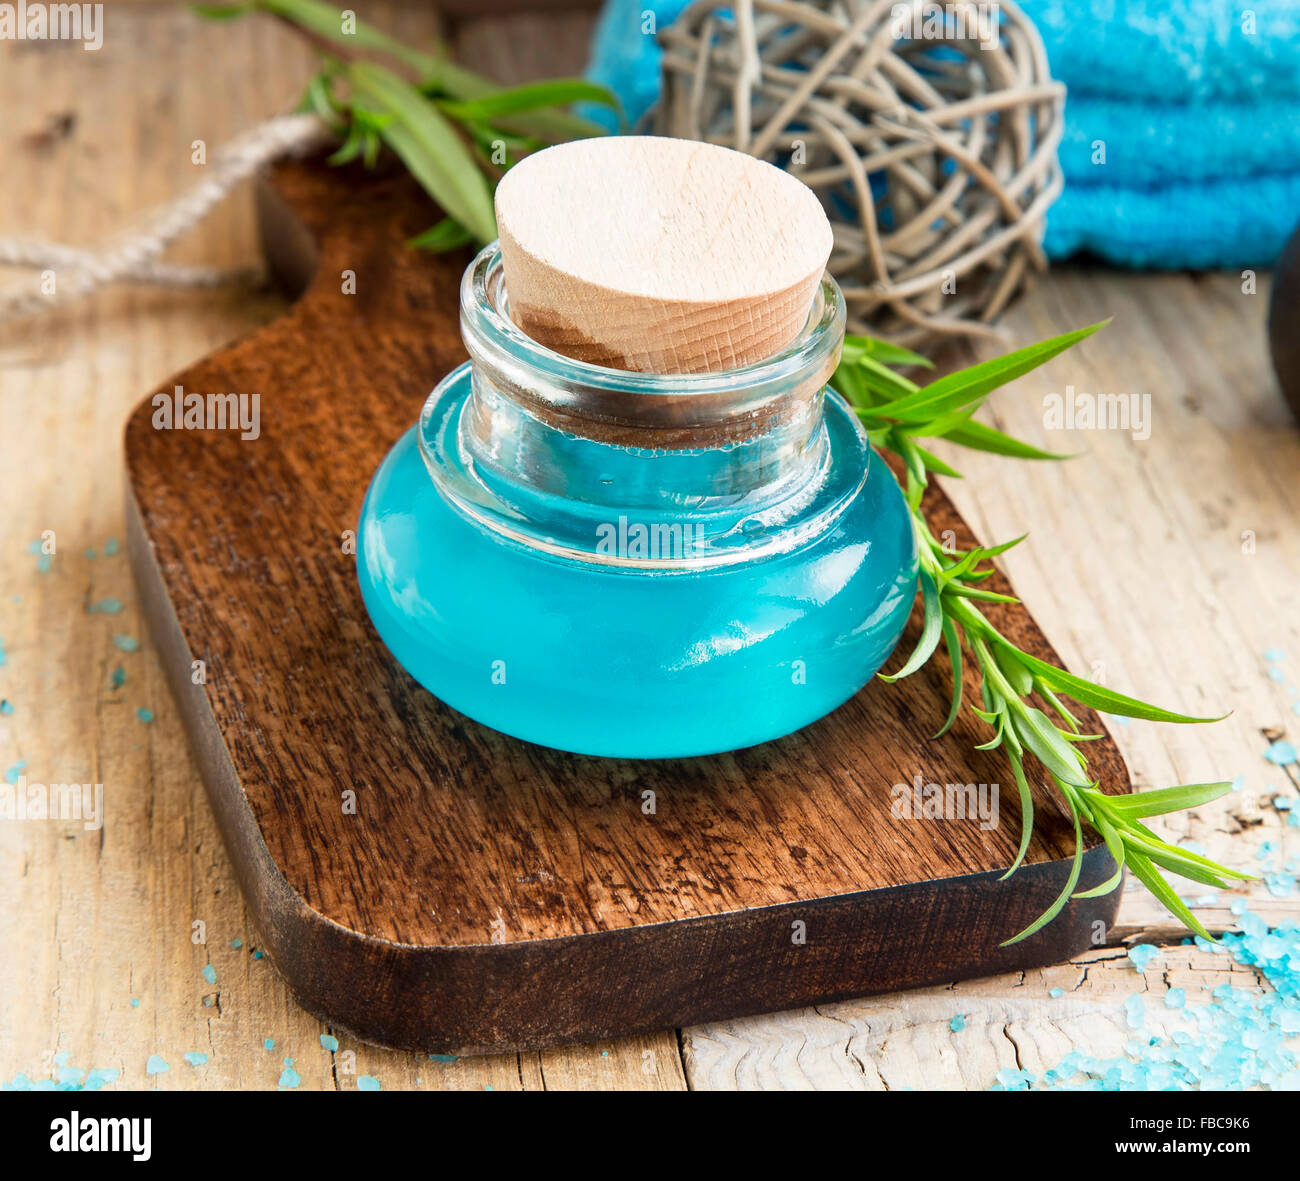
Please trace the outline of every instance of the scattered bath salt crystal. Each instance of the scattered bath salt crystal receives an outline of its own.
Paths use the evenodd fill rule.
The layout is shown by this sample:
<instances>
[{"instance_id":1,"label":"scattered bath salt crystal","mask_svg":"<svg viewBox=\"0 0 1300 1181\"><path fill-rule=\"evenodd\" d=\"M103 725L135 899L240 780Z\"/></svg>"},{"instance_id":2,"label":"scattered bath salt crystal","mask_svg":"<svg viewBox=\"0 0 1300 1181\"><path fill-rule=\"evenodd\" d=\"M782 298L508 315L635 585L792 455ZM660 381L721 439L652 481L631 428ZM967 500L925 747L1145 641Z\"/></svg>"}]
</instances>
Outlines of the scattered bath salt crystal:
<instances>
[{"instance_id":1,"label":"scattered bath salt crystal","mask_svg":"<svg viewBox=\"0 0 1300 1181\"><path fill-rule=\"evenodd\" d=\"M1193 908L1198 908L1215 907L1219 905L1219 897L1217 893L1207 893L1197 896L1190 900L1188 904Z\"/></svg>"},{"instance_id":2,"label":"scattered bath salt crystal","mask_svg":"<svg viewBox=\"0 0 1300 1181\"><path fill-rule=\"evenodd\" d=\"M1278 766L1283 766L1295 764L1298 758L1296 748L1290 741L1278 740L1271 744L1264 757L1270 762Z\"/></svg>"},{"instance_id":3,"label":"scattered bath salt crystal","mask_svg":"<svg viewBox=\"0 0 1300 1181\"><path fill-rule=\"evenodd\" d=\"M139 649L139 642L133 637L129 635L113 635L113 644L120 650L127 652L133 652Z\"/></svg>"},{"instance_id":4,"label":"scattered bath salt crystal","mask_svg":"<svg viewBox=\"0 0 1300 1181\"><path fill-rule=\"evenodd\" d=\"M299 1073L290 1066L286 1066L281 1073L278 1084L282 1088L297 1088L301 1081L301 1077Z\"/></svg>"},{"instance_id":5,"label":"scattered bath salt crystal","mask_svg":"<svg viewBox=\"0 0 1300 1181\"><path fill-rule=\"evenodd\" d=\"M85 551L85 557L89 560L95 560L97 556L97 552L94 547L88 547Z\"/></svg>"},{"instance_id":6,"label":"scattered bath salt crystal","mask_svg":"<svg viewBox=\"0 0 1300 1181\"><path fill-rule=\"evenodd\" d=\"M264 1039L264 1050L270 1051L274 1049L275 1045L274 1039L268 1037Z\"/></svg>"},{"instance_id":7,"label":"scattered bath salt crystal","mask_svg":"<svg viewBox=\"0 0 1300 1181\"><path fill-rule=\"evenodd\" d=\"M70 1051L60 1051L53 1056L53 1062L56 1067L62 1067L67 1065L70 1059Z\"/></svg>"},{"instance_id":8,"label":"scattered bath salt crystal","mask_svg":"<svg viewBox=\"0 0 1300 1181\"><path fill-rule=\"evenodd\" d=\"M254 950L252 954L255 960L259 960L263 958L263 952L260 950Z\"/></svg>"},{"instance_id":9,"label":"scattered bath salt crystal","mask_svg":"<svg viewBox=\"0 0 1300 1181\"><path fill-rule=\"evenodd\" d=\"M1275 809L1279 811L1290 811L1293 807L1294 801L1290 796L1278 795L1273 798L1272 803ZM3 709L3 703L0 703L0 709Z\"/></svg>"},{"instance_id":10,"label":"scattered bath salt crystal","mask_svg":"<svg viewBox=\"0 0 1300 1181\"><path fill-rule=\"evenodd\" d=\"M1132 994L1124 1003L1127 1024L1130 1029L1138 1029L1142 1028L1145 1011L1145 1003L1143 997L1139 994Z\"/></svg>"},{"instance_id":11,"label":"scattered bath salt crystal","mask_svg":"<svg viewBox=\"0 0 1300 1181\"><path fill-rule=\"evenodd\" d=\"M292 1057L284 1057L282 1064L287 1067L291 1067L294 1065L294 1061Z\"/></svg>"},{"instance_id":12,"label":"scattered bath salt crystal","mask_svg":"<svg viewBox=\"0 0 1300 1181\"><path fill-rule=\"evenodd\" d=\"M146 1065L146 1073L149 1075L155 1075L166 1072L170 1070L170 1066L163 1058L156 1054L152 1054L148 1059Z\"/></svg>"},{"instance_id":13,"label":"scattered bath salt crystal","mask_svg":"<svg viewBox=\"0 0 1300 1181\"><path fill-rule=\"evenodd\" d=\"M998 1089L1010 1091L1028 1091L1035 1080L1035 1075L1023 1070L1014 1068L1004 1068L997 1073Z\"/></svg>"},{"instance_id":14,"label":"scattered bath salt crystal","mask_svg":"<svg viewBox=\"0 0 1300 1181\"><path fill-rule=\"evenodd\" d=\"M382 1089L379 1080L372 1076L362 1075L357 1078L357 1086L358 1090L367 1091L379 1091Z\"/></svg>"},{"instance_id":15,"label":"scattered bath salt crystal","mask_svg":"<svg viewBox=\"0 0 1300 1181\"><path fill-rule=\"evenodd\" d=\"M119 545L116 538L110 537L105 544L103 551L106 556L115 556L119 551Z\"/></svg>"},{"instance_id":16,"label":"scattered bath salt crystal","mask_svg":"<svg viewBox=\"0 0 1300 1181\"><path fill-rule=\"evenodd\" d=\"M37 564L37 569L40 574L48 574L52 568L52 555L48 554L42 554L38 557Z\"/></svg>"},{"instance_id":17,"label":"scattered bath salt crystal","mask_svg":"<svg viewBox=\"0 0 1300 1181\"><path fill-rule=\"evenodd\" d=\"M1064 989L1059 987L1055 987L1050 990L1049 995L1052 999L1060 999L1064 994Z\"/></svg>"},{"instance_id":18,"label":"scattered bath salt crystal","mask_svg":"<svg viewBox=\"0 0 1300 1181\"><path fill-rule=\"evenodd\" d=\"M1293 893L1296 882L1296 875L1289 873L1265 873L1264 878L1267 889L1272 896L1281 898L1288 897Z\"/></svg>"},{"instance_id":19,"label":"scattered bath salt crystal","mask_svg":"<svg viewBox=\"0 0 1300 1181\"><path fill-rule=\"evenodd\" d=\"M1298 701L1293 702L1291 708L1293 713L1300 715L1300 700L1296 700Z\"/></svg>"},{"instance_id":20,"label":"scattered bath salt crystal","mask_svg":"<svg viewBox=\"0 0 1300 1181\"><path fill-rule=\"evenodd\" d=\"M1125 715L1103 714L1107 722L1126 727L1131 724L1131 719Z\"/></svg>"},{"instance_id":21,"label":"scattered bath salt crystal","mask_svg":"<svg viewBox=\"0 0 1300 1181\"><path fill-rule=\"evenodd\" d=\"M40 554L42 543L40 537L28 543L27 550L28 553L34 555Z\"/></svg>"},{"instance_id":22,"label":"scattered bath salt crystal","mask_svg":"<svg viewBox=\"0 0 1300 1181\"><path fill-rule=\"evenodd\" d=\"M130 1003L131 1007L135 1008L139 1008L140 1000L136 997L130 998Z\"/></svg>"},{"instance_id":23,"label":"scattered bath salt crystal","mask_svg":"<svg viewBox=\"0 0 1300 1181\"><path fill-rule=\"evenodd\" d=\"M950 1030L955 1033L964 1030L966 1026L966 1017L960 1014L955 1016L950 1020L949 1025Z\"/></svg>"},{"instance_id":24,"label":"scattered bath salt crystal","mask_svg":"<svg viewBox=\"0 0 1300 1181\"><path fill-rule=\"evenodd\" d=\"M110 675L110 683L112 688L117 689L122 687L126 679L126 675L124 669L119 665L114 668Z\"/></svg>"},{"instance_id":25,"label":"scattered bath salt crystal","mask_svg":"<svg viewBox=\"0 0 1300 1181\"><path fill-rule=\"evenodd\" d=\"M143 707L137 708L136 715L139 721L145 724L150 724L153 720L154 716L151 710Z\"/></svg>"},{"instance_id":26,"label":"scattered bath salt crystal","mask_svg":"<svg viewBox=\"0 0 1300 1181\"><path fill-rule=\"evenodd\" d=\"M194 1067L200 1066L204 1064L208 1061L208 1055L200 1052L188 1051L183 1056L185 1061L190 1065Z\"/></svg>"},{"instance_id":27,"label":"scattered bath salt crystal","mask_svg":"<svg viewBox=\"0 0 1300 1181\"><path fill-rule=\"evenodd\" d=\"M1277 850L1276 843L1270 840L1264 840L1261 844L1256 855L1257 860L1263 861L1274 854Z\"/></svg>"},{"instance_id":28,"label":"scattered bath salt crystal","mask_svg":"<svg viewBox=\"0 0 1300 1181\"><path fill-rule=\"evenodd\" d=\"M3 666L7 661L7 655L4 649L4 644L3 637L0 637L0 666Z\"/></svg>"},{"instance_id":29,"label":"scattered bath salt crystal","mask_svg":"<svg viewBox=\"0 0 1300 1181\"><path fill-rule=\"evenodd\" d=\"M1178 988L1170 988L1167 992L1165 998L1165 1004L1167 1008L1174 1009L1183 1009L1186 1005L1186 993L1184 989Z\"/></svg>"},{"instance_id":30,"label":"scattered bath salt crystal","mask_svg":"<svg viewBox=\"0 0 1300 1181\"><path fill-rule=\"evenodd\" d=\"M1293 810L1288 814L1287 823L1289 827L1300 827L1300 810Z\"/></svg>"},{"instance_id":31,"label":"scattered bath salt crystal","mask_svg":"<svg viewBox=\"0 0 1300 1181\"><path fill-rule=\"evenodd\" d=\"M609 1050L602 1050L601 1055L603 1057L609 1057Z\"/></svg>"},{"instance_id":32,"label":"scattered bath salt crystal","mask_svg":"<svg viewBox=\"0 0 1300 1181\"><path fill-rule=\"evenodd\" d=\"M208 984L212 985L216 985L216 971L214 966L210 962L202 969L201 974Z\"/></svg>"},{"instance_id":33,"label":"scattered bath salt crystal","mask_svg":"<svg viewBox=\"0 0 1300 1181\"><path fill-rule=\"evenodd\" d=\"M11 785L16 785L19 778L27 766L27 760L19 760L7 769L4 777L6 782Z\"/></svg>"},{"instance_id":34,"label":"scattered bath salt crystal","mask_svg":"<svg viewBox=\"0 0 1300 1181\"><path fill-rule=\"evenodd\" d=\"M0 699L0 715L11 716L15 712L15 708L9 700L5 699Z\"/></svg>"},{"instance_id":35,"label":"scattered bath salt crystal","mask_svg":"<svg viewBox=\"0 0 1300 1181\"><path fill-rule=\"evenodd\" d=\"M1159 949L1152 944L1137 944L1128 951L1128 958L1138 972L1144 972L1146 968L1159 954Z\"/></svg>"},{"instance_id":36,"label":"scattered bath salt crystal","mask_svg":"<svg viewBox=\"0 0 1300 1181\"><path fill-rule=\"evenodd\" d=\"M82 1091L97 1091L105 1085L116 1081L120 1074L118 1068L109 1068L105 1069L93 1069L89 1071L82 1085Z\"/></svg>"},{"instance_id":37,"label":"scattered bath salt crystal","mask_svg":"<svg viewBox=\"0 0 1300 1181\"><path fill-rule=\"evenodd\" d=\"M339 1043L336 1037L322 1033L319 1038L320 1044L323 1049L331 1053L337 1052L339 1048Z\"/></svg>"},{"instance_id":38,"label":"scattered bath salt crystal","mask_svg":"<svg viewBox=\"0 0 1300 1181\"><path fill-rule=\"evenodd\" d=\"M229 946L233 949L237 950L243 947L243 941L239 938L234 938L229 941Z\"/></svg>"},{"instance_id":39,"label":"scattered bath salt crystal","mask_svg":"<svg viewBox=\"0 0 1300 1181\"><path fill-rule=\"evenodd\" d=\"M106 614L115 614L119 613L124 609L121 601L115 598L107 598L97 603L89 605L86 610L88 614L93 614L97 613Z\"/></svg>"},{"instance_id":40,"label":"scattered bath salt crystal","mask_svg":"<svg viewBox=\"0 0 1300 1181\"><path fill-rule=\"evenodd\" d=\"M1273 681L1278 683L1282 682L1285 678L1283 670L1276 666L1269 666L1267 673L1268 677Z\"/></svg>"},{"instance_id":41,"label":"scattered bath salt crystal","mask_svg":"<svg viewBox=\"0 0 1300 1181\"><path fill-rule=\"evenodd\" d=\"M55 1060L56 1074L53 1078L33 1080L23 1073L16 1074L10 1082L0 1084L0 1092L61 1091L67 1092L74 1091L90 1092L99 1090L107 1084L116 1081L121 1072L115 1068L87 1070L66 1066L66 1056L60 1054ZM57 1060L63 1056L63 1063Z\"/></svg>"},{"instance_id":42,"label":"scattered bath salt crystal","mask_svg":"<svg viewBox=\"0 0 1300 1181\"><path fill-rule=\"evenodd\" d=\"M1242 775L1237 775L1232 782L1231 790L1236 793L1243 791L1245 787L1245 777Z\"/></svg>"},{"instance_id":43,"label":"scattered bath salt crystal","mask_svg":"<svg viewBox=\"0 0 1300 1181\"><path fill-rule=\"evenodd\" d=\"M428 1054L429 1059L436 1062L446 1064L458 1061L457 1056L448 1054Z\"/></svg>"},{"instance_id":44,"label":"scattered bath salt crystal","mask_svg":"<svg viewBox=\"0 0 1300 1181\"><path fill-rule=\"evenodd\" d=\"M1264 658L1267 662L1275 664L1280 663L1286 659L1286 652L1278 648L1270 648L1265 651Z\"/></svg>"}]
</instances>

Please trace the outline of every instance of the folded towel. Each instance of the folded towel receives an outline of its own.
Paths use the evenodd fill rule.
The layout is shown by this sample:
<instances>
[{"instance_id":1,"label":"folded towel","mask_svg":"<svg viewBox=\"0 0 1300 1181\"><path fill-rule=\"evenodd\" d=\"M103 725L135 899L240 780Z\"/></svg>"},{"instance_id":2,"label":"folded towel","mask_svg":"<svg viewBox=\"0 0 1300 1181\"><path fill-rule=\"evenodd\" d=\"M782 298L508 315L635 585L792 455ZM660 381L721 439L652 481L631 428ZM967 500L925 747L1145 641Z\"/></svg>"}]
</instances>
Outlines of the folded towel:
<instances>
[{"instance_id":1,"label":"folded towel","mask_svg":"<svg viewBox=\"0 0 1300 1181\"><path fill-rule=\"evenodd\" d=\"M1048 213L1045 249L1055 259L1085 250L1122 265L1171 268L1266 265L1276 258L1300 214L1300 0L1099 0L1021 0L1020 6L1041 30L1053 75L1069 87L1061 160L1067 183L1063 195ZM660 53L644 22L649 12L660 29L677 18L690 0L608 0L597 27L589 75L619 94L630 122L637 122L658 98Z\"/></svg>"}]
</instances>

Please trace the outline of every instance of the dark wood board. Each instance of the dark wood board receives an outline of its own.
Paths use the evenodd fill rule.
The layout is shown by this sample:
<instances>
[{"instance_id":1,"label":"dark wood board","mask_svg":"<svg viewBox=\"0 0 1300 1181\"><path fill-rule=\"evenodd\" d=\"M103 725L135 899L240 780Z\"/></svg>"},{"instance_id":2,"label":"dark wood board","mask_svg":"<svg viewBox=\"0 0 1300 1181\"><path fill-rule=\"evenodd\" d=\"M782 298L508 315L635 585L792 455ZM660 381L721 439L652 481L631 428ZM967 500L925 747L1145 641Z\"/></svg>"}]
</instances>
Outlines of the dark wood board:
<instances>
[{"instance_id":1,"label":"dark wood board","mask_svg":"<svg viewBox=\"0 0 1300 1181\"><path fill-rule=\"evenodd\" d=\"M1119 894L1073 904L1044 931L1012 949L997 946L1047 906L1067 877L1073 830L1052 795L1039 789L1030 861L1008 882L998 882L1019 838L1016 793L1004 758L971 750L988 736L967 718L933 742L948 702L944 660L898 685L874 683L824 721L776 743L719 757L640 763L569 756L500 736L442 705L398 667L370 626L341 534L355 528L367 480L439 378L465 358L457 323L457 285L468 255L433 257L403 246L438 215L407 177L307 162L280 166L260 196L266 253L274 273L301 295L283 317L188 369L153 392L259 393L262 437L242 442L237 431L155 430L147 397L126 427L130 552L141 595L241 886L271 958L305 1008L365 1040L403 1048L462 1053L524 1049L676 1026L1050 963L1085 948L1113 918ZM891 784L924 781L1003 783L1001 825L986 833L971 821L891 819ZM1088 748L1106 790L1131 790L1126 768L1109 738ZM998 610L1005 632L1044 658L1055 658L1028 614ZM970 533L939 489L930 495L931 519L969 544ZM1086 854L1082 889L1114 871L1103 845ZM192 661L205 661L206 684L192 683ZM645 789L656 792L656 814L641 811ZM343 294L342 272L355 272L356 294ZM343 792L356 792L356 814L344 814Z\"/></svg>"}]
</instances>

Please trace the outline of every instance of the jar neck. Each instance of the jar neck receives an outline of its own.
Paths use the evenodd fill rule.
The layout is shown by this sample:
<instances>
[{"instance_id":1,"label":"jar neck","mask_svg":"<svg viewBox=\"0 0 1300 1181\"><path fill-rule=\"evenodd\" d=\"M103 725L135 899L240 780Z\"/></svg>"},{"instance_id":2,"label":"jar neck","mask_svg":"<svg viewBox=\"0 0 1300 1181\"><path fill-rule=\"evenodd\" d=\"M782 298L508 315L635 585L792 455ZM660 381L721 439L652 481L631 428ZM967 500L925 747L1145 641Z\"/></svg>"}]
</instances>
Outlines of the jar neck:
<instances>
[{"instance_id":1,"label":"jar neck","mask_svg":"<svg viewBox=\"0 0 1300 1181\"><path fill-rule=\"evenodd\" d=\"M452 411L436 390L420 423L420 446L438 487L469 516L517 539L570 556L591 557L602 532L615 524L663 528L690 524L699 552L682 558L685 563L728 560L791 538L790 522L826 499L830 450L825 411L825 386L838 360L845 325L842 298L832 279L823 281L801 335L777 356L738 370L662 375L608 369L560 356L529 338L511 320L498 247L485 248L466 272L461 294L462 333L470 355L469 392L458 394Z\"/></svg>"}]
</instances>

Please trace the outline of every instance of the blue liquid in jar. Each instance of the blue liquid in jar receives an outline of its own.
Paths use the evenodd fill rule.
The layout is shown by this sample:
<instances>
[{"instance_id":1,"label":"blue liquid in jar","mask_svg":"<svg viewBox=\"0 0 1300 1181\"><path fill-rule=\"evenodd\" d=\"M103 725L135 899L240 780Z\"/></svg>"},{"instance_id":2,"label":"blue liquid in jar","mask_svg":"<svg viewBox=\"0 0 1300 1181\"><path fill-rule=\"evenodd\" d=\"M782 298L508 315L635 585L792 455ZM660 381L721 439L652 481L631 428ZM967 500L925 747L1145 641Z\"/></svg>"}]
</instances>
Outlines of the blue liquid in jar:
<instances>
[{"instance_id":1,"label":"blue liquid in jar","mask_svg":"<svg viewBox=\"0 0 1300 1181\"><path fill-rule=\"evenodd\" d=\"M358 530L358 569L363 599L380 636L401 665L440 700L477 721L517 738L581 754L627 757L688 757L747 747L793 732L827 714L860 690L883 664L901 636L916 590L915 542L901 491L882 460L870 451L850 409L833 393L824 400L824 462L815 479L841 486L813 528L775 530L776 547L750 546L751 506L711 507L710 530L736 543L740 559L664 570L604 564L506 535L443 495L421 453L421 437L467 480L488 480L488 473L470 471L457 445L472 398L468 364L442 382L419 424L400 438L372 478ZM578 486L587 498L644 479L647 455L605 443L565 455L567 488L528 490L523 510L534 526L603 520L612 525L622 513L570 494Z\"/></svg>"}]
</instances>

